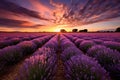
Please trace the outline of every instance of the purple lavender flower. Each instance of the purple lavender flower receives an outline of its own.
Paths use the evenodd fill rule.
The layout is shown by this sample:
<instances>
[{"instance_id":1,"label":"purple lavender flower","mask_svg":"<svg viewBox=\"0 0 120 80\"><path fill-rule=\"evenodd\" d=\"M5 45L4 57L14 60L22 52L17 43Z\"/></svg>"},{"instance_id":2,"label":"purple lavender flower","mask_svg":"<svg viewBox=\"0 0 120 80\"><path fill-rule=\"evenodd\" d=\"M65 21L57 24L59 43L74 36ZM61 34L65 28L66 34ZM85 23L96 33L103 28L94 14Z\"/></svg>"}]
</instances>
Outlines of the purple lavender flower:
<instances>
[{"instance_id":1,"label":"purple lavender flower","mask_svg":"<svg viewBox=\"0 0 120 80\"><path fill-rule=\"evenodd\" d=\"M70 59L72 56L79 55L83 54L83 52L79 50L79 49L74 46L72 47L70 47L66 49L62 52L61 57L64 62Z\"/></svg>"},{"instance_id":2,"label":"purple lavender flower","mask_svg":"<svg viewBox=\"0 0 120 80\"><path fill-rule=\"evenodd\" d=\"M1 49L8 46L13 45L14 45L20 42L20 39L18 38L13 38L9 40L6 40L0 41L0 47Z\"/></svg>"},{"instance_id":3,"label":"purple lavender flower","mask_svg":"<svg viewBox=\"0 0 120 80\"><path fill-rule=\"evenodd\" d=\"M93 41L97 44L102 44L103 42L103 40L97 39L93 39Z\"/></svg>"},{"instance_id":4,"label":"purple lavender flower","mask_svg":"<svg viewBox=\"0 0 120 80\"><path fill-rule=\"evenodd\" d=\"M40 55L44 54L49 55L55 55L55 50L50 48L45 47L41 47L43 48L40 48L32 54L35 55Z\"/></svg>"},{"instance_id":5,"label":"purple lavender flower","mask_svg":"<svg viewBox=\"0 0 120 80\"><path fill-rule=\"evenodd\" d=\"M94 57L108 72L110 72L111 77L116 80L119 80L120 72L120 67L119 69L120 65L120 53L118 51L110 49L111 48L105 48L107 47L103 46L98 45L99 46L95 45L97 46L94 46L88 50L87 54L90 56Z\"/></svg>"},{"instance_id":6,"label":"purple lavender flower","mask_svg":"<svg viewBox=\"0 0 120 80\"><path fill-rule=\"evenodd\" d=\"M22 42L15 46L20 47L21 51L25 54L24 55L32 53L36 50L37 46L31 41L26 41Z\"/></svg>"},{"instance_id":7,"label":"purple lavender flower","mask_svg":"<svg viewBox=\"0 0 120 80\"><path fill-rule=\"evenodd\" d=\"M68 39L62 35L60 40L61 44L60 45L62 49L63 52L65 50L63 49L67 49L66 48L75 46L75 44L74 44Z\"/></svg>"},{"instance_id":8,"label":"purple lavender flower","mask_svg":"<svg viewBox=\"0 0 120 80\"><path fill-rule=\"evenodd\" d=\"M53 80L54 75L56 70L56 56L51 56L45 55L48 54L49 53L46 53L47 54L38 55L33 56L28 59L25 60L25 62L20 70L19 74L18 72L17 80Z\"/></svg>"},{"instance_id":9,"label":"purple lavender flower","mask_svg":"<svg viewBox=\"0 0 120 80\"><path fill-rule=\"evenodd\" d=\"M120 53L120 43L118 42L108 41L106 41L102 44L112 49L118 50Z\"/></svg>"},{"instance_id":10,"label":"purple lavender flower","mask_svg":"<svg viewBox=\"0 0 120 80\"><path fill-rule=\"evenodd\" d=\"M74 56L69 60L65 63L65 68L66 76L68 80L111 80L108 74L105 70L105 69L100 66L96 61L89 57L84 55L80 55L78 56Z\"/></svg>"},{"instance_id":11,"label":"purple lavender flower","mask_svg":"<svg viewBox=\"0 0 120 80\"><path fill-rule=\"evenodd\" d=\"M19 38L13 38L10 40L13 45L14 45L20 42L22 40Z\"/></svg>"},{"instance_id":12,"label":"purple lavender flower","mask_svg":"<svg viewBox=\"0 0 120 80\"><path fill-rule=\"evenodd\" d=\"M43 39L35 39L31 41L37 45L37 47L41 47L43 45L44 41Z\"/></svg>"},{"instance_id":13,"label":"purple lavender flower","mask_svg":"<svg viewBox=\"0 0 120 80\"><path fill-rule=\"evenodd\" d=\"M96 45L92 46L92 47L88 49L87 54L88 55L94 57L97 53L97 52L101 50L106 49L106 47L102 45Z\"/></svg>"},{"instance_id":14,"label":"purple lavender flower","mask_svg":"<svg viewBox=\"0 0 120 80\"><path fill-rule=\"evenodd\" d=\"M33 39L32 42L36 44L37 48L41 47L45 42L49 40L51 36L49 35L47 36L45 36L38 38Z\"/></svg>"},{"instance_id":15,"label":"purple lavender flower","mask_svg":"<svg viewBox=\"0 0 120 80\"><path fill-rule=\"evenodd\" d=\"M83 40L85 41L82 41L80 45L79 46L79 47L82 51L87 52L88 49L95 45L96 44L92 41L88 40Z\"/></svg>"},{"instance_id":16,"label":"purple lavender flower","mask_svg":"<svg viewBox=\"0 0 120 80\"><path fill-rule=\"evenodd\" d=\"M115 80L119 80L119 77L120 77L120 68L119 67L120 67L120 53L118 51L115 50L112 50L108 48L107 49L100 50L97 53L94 58L99 61L98 61L108 72L110 72L110 74L113 79L115 77ZM116 76L116 77L115 76Z\"/></svg>"},{"instance_id":17,"label":"purple lavender flower","mask_svg":"<svg viewBox=\"0 0 120 80\"><path fill-rule=\"evenodd\" d=\"M77 37L73 37L72 40L73 41L77 40L79 38Z\"/></svg>"},{"instance_id":18,"label":"purple lavender flower","mask_svg":"<svg viewBox=\"0 0 120 80\"><path fill-rule=\"evenodd\" d=\"M87 36L84 36L83 39L87 40L91 40L91 37Z\"/></svg>"},{"instance_id":19,"label":"purple lavender flower","mask_svg":"<svg viewBox=\"0 0 120 80\"><path fill-rule=\"evenodd\" d=\"M74 41L75 45L78 47L80 44L84 39L78 39Z\"/></svg>"},{"instance_id":20,"label":"purple lavender flower","mask_svg":"<svg viewBox=\"0 0 120 80\"><path fill-rule=\"evenodd\" d=\"M66 41L62 43L61 44L62 51L64 51L64 49L68 49L66 48L75 46L72 42L68 41Z\"/></svg>"},{"instance_id":21,"label":"purple lavender flower","mask_svg":"<svg viewBox=\"0 0 120 80\"><path fill-rule=\"evenodd\" d=\"M6 65L11 65L16 63L23 57L23 53L22 53L20 48L16 46L9 46L5 48L1 50L0 49L0 65L3 65L1 63L4 63Z\"/></svg>"},{"instance_id":22,"label":"purple lavender flower","mask_svg":"<svg viewBox=\"0 0 120 80\"><path fill-rule=\"evenodd\" d=\"M16 62L20 61L23 56L23 54L19 48L20 47L13 46L9 46L1 50L0 51L0 73L1 73L7 70L8 67L12 65L18 63Z\"/></svg>"},{"instance_id":23,"label":"purple lavender flower","mask_svg":"<svg viewBox=\"0 0 120 80\"><path fill-rule=\"evenodd\" d=\"M0 41L0 49L1 49L8 45L8 42L6 41Z\"/></svg>"},{"instance_id":24,"label":"purple lavender flower","mask_svg":"<svg viewBox=\"0 0 120 80\"><path fill-rule=\"evenodd\" d=\"M51 39L44 45L42 46L45 47L46 47L56 50L58 49L58 35L55 36Z\"/></svg>"}]
</instances>

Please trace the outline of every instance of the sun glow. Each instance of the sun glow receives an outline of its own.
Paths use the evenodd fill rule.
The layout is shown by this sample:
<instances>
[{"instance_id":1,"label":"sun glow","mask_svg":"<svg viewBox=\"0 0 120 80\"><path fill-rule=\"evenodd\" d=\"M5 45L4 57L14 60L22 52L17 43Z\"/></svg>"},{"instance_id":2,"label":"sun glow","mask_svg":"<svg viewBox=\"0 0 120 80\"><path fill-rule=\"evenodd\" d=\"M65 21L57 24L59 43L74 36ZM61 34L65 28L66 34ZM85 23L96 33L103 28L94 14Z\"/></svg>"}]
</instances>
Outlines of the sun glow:
<instances>
[{"instance_id":1,"label":"sun glow","mask_svg":"<svg viewBox=\"0 0 120 80\"><path fill-rule=\"evenodd\" d=\"M60 32L60 29L55 29L54 31L56 32Z\"/></svg>"},{"instance_id":2,"label":"sun glow","mask_svg":"<svg viewBox=\"0 0 120 80\"><path fill-rule=\"evenodd\" d=\"M55 32L60 32L61 29L69 30L67 29L69 28L65 27L69 25L61 24L63 25L56 25L54 31Z\"/></svg>"}]
</instances>

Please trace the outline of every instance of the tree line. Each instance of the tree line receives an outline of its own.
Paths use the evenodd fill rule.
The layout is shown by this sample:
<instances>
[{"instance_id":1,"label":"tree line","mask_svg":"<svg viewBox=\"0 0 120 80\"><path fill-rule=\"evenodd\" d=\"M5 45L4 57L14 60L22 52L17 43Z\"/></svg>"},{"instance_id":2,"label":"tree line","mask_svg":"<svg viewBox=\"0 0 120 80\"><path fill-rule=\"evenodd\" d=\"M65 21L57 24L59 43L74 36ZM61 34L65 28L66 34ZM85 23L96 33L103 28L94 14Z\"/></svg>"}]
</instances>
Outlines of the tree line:
<instances>
[{"instance_id":1,"label":"tree line","mask_svg":"<svg viewBox=\"0 0 120 80\"><path fill-rule=\"evenodd\" d=\"M77 29L72 29L72 32L88 32L88 29L79 30ZM120 32L120 27L118 27L118 29L117 27L115 31L111 31L113 32ZM68 32L64 29L61 29L60 32ZM110 31L104 31L107 32L112 32Z\"/></svg>"}]
</instances>

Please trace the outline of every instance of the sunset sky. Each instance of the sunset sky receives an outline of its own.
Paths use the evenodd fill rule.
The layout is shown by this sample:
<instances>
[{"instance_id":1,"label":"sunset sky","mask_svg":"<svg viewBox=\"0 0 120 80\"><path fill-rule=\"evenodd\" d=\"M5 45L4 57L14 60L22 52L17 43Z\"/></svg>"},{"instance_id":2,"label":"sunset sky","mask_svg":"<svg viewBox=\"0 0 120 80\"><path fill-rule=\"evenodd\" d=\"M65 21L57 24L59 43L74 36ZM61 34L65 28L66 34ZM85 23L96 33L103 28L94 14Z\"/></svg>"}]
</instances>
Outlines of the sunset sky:
<instances>
[{"instance_id":1,"label":"sunset sky","mask_svg":"<svg viewBox=\"0 0 120 80\"><path fill-rule=\"evenodd\" d=\"M0 0L0 31L10 31L33 32L44 31L57 32L61 29L65 29L68 31L72 31L70 30L74 28L81 29L87 29L90 31L107 30L111 30L115 29L120 26L120 0Z\"/></svg>"}]
</instances>

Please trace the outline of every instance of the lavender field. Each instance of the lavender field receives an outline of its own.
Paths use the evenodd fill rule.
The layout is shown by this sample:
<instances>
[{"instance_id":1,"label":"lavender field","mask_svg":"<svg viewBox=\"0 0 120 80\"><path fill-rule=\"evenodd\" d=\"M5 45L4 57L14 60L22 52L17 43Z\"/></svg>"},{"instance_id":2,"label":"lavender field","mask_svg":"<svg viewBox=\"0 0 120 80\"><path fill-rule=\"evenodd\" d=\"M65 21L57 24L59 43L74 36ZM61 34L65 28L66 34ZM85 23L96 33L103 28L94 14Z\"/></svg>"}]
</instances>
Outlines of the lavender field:
<instances>
[{"instance_id":1,"label":"lavender field","mask_svg":"<svg viewBox=\"0 0 120 80\"><path fill-rule=\"evenodd\" d=\"M0 33L0 80L120 80L120 33Z\"/></svg>"}]
</instances>

